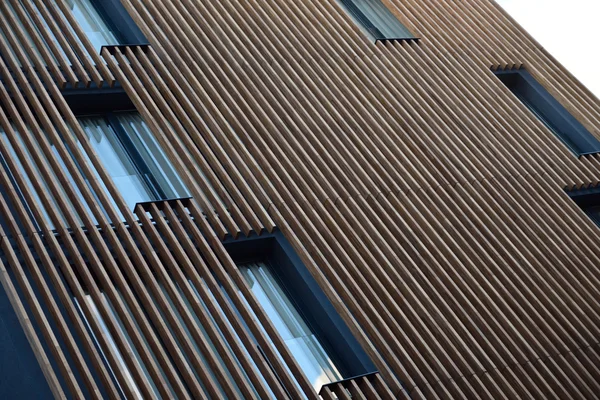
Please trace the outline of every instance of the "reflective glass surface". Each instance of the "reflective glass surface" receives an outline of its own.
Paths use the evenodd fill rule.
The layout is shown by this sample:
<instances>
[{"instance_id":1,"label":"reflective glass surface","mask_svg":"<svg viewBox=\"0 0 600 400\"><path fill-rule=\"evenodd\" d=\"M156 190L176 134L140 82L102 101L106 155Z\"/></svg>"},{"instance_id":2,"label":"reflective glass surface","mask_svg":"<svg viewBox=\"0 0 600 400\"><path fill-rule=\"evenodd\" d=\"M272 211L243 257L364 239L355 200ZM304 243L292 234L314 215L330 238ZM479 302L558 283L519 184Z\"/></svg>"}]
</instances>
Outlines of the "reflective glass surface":
<instances>
[{"instance_id":1,"label":"reflective glass surface","mask_svg":"<svg viewBox=\"0 0 600 400\"><path fill-rule=\"evenodd\" d=\"M339 0L340 4L358 26L375 39L399 39L414 38L414 35L399 21L394 13L380 0Z\"/></svg>"},{"instance_id":2,"label":"reflective glass surface","mask_svg":"<svg viewBox=\"0 0 600 400\"><path fill-rule=\"evenodd\" d=\"M90 143L120 192L130 210L134 210L136 203L164 199L188 197L187 189L146 124L137 112L122 112L109 119L103 116L80 117L79 121L87 135Z\"/></svg>"},{"instance_id":3,"label":"reflective glass surface","mask_svg":"<svg viewBox=\"0 0 600 400\"><path fill-rule=\"evenodd\" d=\"M129 209L133 210L137 203L172 198L188 197L187 189L151 132L137 112L126 112L110 119L106 116L80 117L79 121L93 150L122 196ZM58 172L65 177L93 223L98 223L83 195L84 188L77 184L72 172L74 168L81 168L73 156L71 170L54 143L45 142L58 165L58 171L55 170L34 135L28 129L26 134L31 143L26 143L24 133L17 130L17 126L13 124L10 137L0 126L0 142L5 149L2 157L13 161L14 165L2 164L15 183L15 188L23 198L27 208L38 211L52 230L55 226L55 221L50 220L49 209L56 211L60 226L69 226L68 221L62 213L57 198L62 199L67 210L74 210L78 211L67 194L66 188L58 177ZM100 204L98 194L93 191L89 181L95 179L109 196L116 210L116 204L80 142L76 140L77 147L82 154L87 165L91 167L92 176L82 175L93 198L92 203ZM48 173L57 184L53 191L45 179ZM82 225L80 216L74 213L76 224ZM74 149L65 149L72 157ZM46 165L47 172L41 171L41 165ZM18 182L14 177L22 177L22 182ZM31 172L26 171L25 166L30 166ZM44 201L42 193L48 198L48 202ZM120 221L125 220L119 211ZM35 188L38 181L41 188Z\"/></svg>"},{"instance_id":4,"label":"reflective glass surface","mask_svg":"<svg viewBox=\"0 0 600 400\"><path fill-rule=\"evenodd\" d=\"M188 197L188 190L164 152L162 148L142 118L138 113L126 112L128 113L116 113L115 115L126 136L130 139L134 147L147 167L147 172L153 177L153 181L160 189L163 199Z\"/></svg>"},{"instance_id":5,"label":"reflective glass surface","mask_svg":"<svg viewBox=\"0 0 600 400\"><path fill-rule=\"evenodd\" d=\"M272 322L288 348L318 393L323 385L343 379L339 372L317 338L283 290L267 264L263 263L250 263L239 266L253 293Z\"/></svg>"},{"instance_id":6,"label":"reflective glass surface","mask_svg":"<svg viewBox=\"0 0 600 400\"><path fill-rule=\"evenodd\" d=\"M96 153L110 176L124 198L129 208L133 210L136 203L153 200L153 193L146 183L124 147L117 137L114 131L107 121L104 117L87 117L78 119L87 135L90 143Z\"/></svg>"},{"instance_id":7,"label":"reflective glass surface","mask_svg":"<svg viewBox=\"0 0 600 400\"><path fill-rule=\"evenodd\" d=\"M77 21L96 50L99 51L103 45L112 45L119 44L116 34L111 30L109 26L98 11L91 0L67 0L67 3Z\"/></svg>"},{"instance_id":8,"label":"reflective glass surface","mask_svg":"<svg viewBox=\"0 0 600 400\"><path fill-rule=\"evenodd\" d=\"M101 15L92 0L67 0L66 3L75 19L94 48L98 53L103 45L116 45L121 43L117 35L111 28ZM52 58L63 57L71 62L75 61L69 59L61 44L56 38L55 31L60 31L61 28L55 22L44 19L44 14L51 16L48 6L53 6L58 10L57 5L53 4L46 6L35 4L31 4L31 10L39 20L43 26L43 31L49 36L45 39L40 31L36 26L33 16L29 14L29 19L33 28L42 41L51 41L55 43L58 50L58 54L51 54L49 46L45 45L50 53ZM26 45L33 48L41 59L41 54L39 49L30 35L29 31L24 26L20 26L25 35L26 43L21 43L21 45ZM8 7L17 15L12 5L8 3ZM20 6L26 13L31 13L24 6ZM5 33L0 28L0 34L6 39ZM23 4L23 0L18 0ZM50 23L54 30L50 28ZM16 21L20 21L17 17ZM72 33L76 33L71 29Z\"/></svg>"},{"instance_id":9,"label":"reflective glass surface","mask_svg":"<svg viewBox=\"0 0 600 400\"><path fill-rule=\"evenodd\" d=\"M143 397L124 359L122 354L114 340L94 301L90 295L86 295L85 300L89 306L94 318L100 327L102 335L106 338L109 347L104 349L104 351L100 345L100 354L106 361L107 359L105 351L111 352L117 360L117 365L111 365L107 362L109 369L114 375L113 368L117 368L122 372L128 386L132 388L134 394L136 399L143 399ZM94 334L89 322L85 317L84 313L77 299L74 299L77 307L81 313L83 319L89 330L94 341L98 342L98 340ZM112 310L109 303L104 294L102 294L103 300L112 312ZM129 343L129 351L135 354L134 348ZM117 379L117 384L122 391L121 385L125 382L119 382ZM113 317L120 322L117 315L113 312ZM126 334L123 330L122 334L127 338Z\"/></svg>"}]
</instances>

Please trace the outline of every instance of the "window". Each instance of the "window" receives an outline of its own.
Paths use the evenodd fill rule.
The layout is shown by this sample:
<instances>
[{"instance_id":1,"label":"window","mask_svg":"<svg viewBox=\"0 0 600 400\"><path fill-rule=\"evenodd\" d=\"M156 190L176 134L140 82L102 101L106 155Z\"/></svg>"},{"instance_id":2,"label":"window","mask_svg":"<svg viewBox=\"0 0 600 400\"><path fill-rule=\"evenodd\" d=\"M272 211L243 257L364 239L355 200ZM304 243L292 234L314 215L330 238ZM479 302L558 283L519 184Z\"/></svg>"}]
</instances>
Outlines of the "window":
<instances>
[{"instance_id":1,"label":"window","mask_svg":"<svg viewBox=\"0 0 600 400\"><path fill-rule=\"evenodd\" d=\"M125 44L147 44L147 40L131 18L119 0L49 0L49 4L44 4L28 1L29 8L25 7L25 0L18 0L18 4L13 5L9 2L6 6L15 17L15 22L18 29L24 32L25 38L25 43L20 43L21 47L31 47L40 57L40 50L36 45L32 37L37 35L44 42L41 30L47 33L46 44L48 39L56 44L58 52L51 55L55 60L59 57L69 60L63 47L56 36L65 34L56 22L57 18L67 21L57 4L58 1L63 2L96 51L100 52L102 46ZM8 31L14 31L14 27L0 27L0 35L7 41ZM33 31L24 27L30 23ZM26 20L22 21L20 12ZM40 23L36 24L35 19L39 19ZM76 37L74 30L70 29ZM55 16L51 10L57 13Z\"/></svg>"},{"instance_id":2,"label":"window","mask_svg":"<svg viewBox=\"0 0 600 400\"><path fill-rule=\"evenodd\" d=\"M109 349L102 349L97 338L93 332L89 322L85 317L82 309L77 299L73 299L88 329L91 333L92 338L100 349L100 353L102 357L107 364L110 372L114 376L113 368L117 368L121 370L125 379L138 400L143 398L137 385L122 355L97 307L90 295L86 295L85 300L88 304L96 320L102 331L101 333L106 339L109 345ZM113 353L118 365L111 366L109 363L104 351L109 351ZM102 301L109 307L114 318L120 323L120 321L112 309L104 293ZM136 362L139 361L139 356L130 342L128 351L137 356ZM116 382L120 392L124 391L121 386L123 382ZM122 327L122 333L127 337Z\"/></svg>"},{"instance_id":3,"label":"window","mask_svg":"<svg viewBox=\"0 0 600 400\"><path fill-rule=\"evenodd\" d=\"M67 0L67 3L73 15L84 32L98 53L103 45L117 45L123 42L118 36L117 32L107 23L99 11L95 4L96 2L92 0Z\"/></svg>"},{"instance_id":4,"label":"window","mask_svg":"<svg viewBox=\"0 0 600 400\"><path fill-rule=\"evenodd\" d=\"M100 115L78 117L79 121L88 137L89 141L130 208L134 209L136 203L148 201L187 197L187 189L151 132L141 117L138 112L122 112L114 113L110 112Z\"/></svg>"},{"instance_id":5,"label":"window","mask_svg":"<svg viewBox=\"0 0 600 400\"><path fill-rule=\"evenodd\" d=\"M252 236L248 238L226 241L225 246L238 266L254 295L284 341L288 349L318 393L323 385L343 379L376 371L375 367L311 275L280 232L270 235Z\"/></svg>"},{"instance_id":6,"label":"window","mask_svg":"<svg viewBox=\"0 0 600 400\"><path fill-rule=\"evenodd\" d=\"M19 197L29 212L32 220L34 220L31 208L36 206L50 228L54 230L54 224L40 198L41 193L36 190L34 182L39 182L42 191L48 194L51 207L57 212L57 216L63 225L68 226L67 222L58 205L36 161L35 155L48 166L48 158L44 154L30 131L24 132L18 131L16 125L11 122L11 132L7 133L0 126L0 141L5 151L4 156L0 156L0 166L5 169ZM50 144L52 153L62 167L62 171L72 183L73 180L55 146ZM59 187L60 197L65 201L68 207L73 207L65 191ZM30 192L35 204L27 204L23 192L27 190ZM60 182L55 170L48 170L53 181ZM25 187L20 187L15 179L16 175L22 176ZM9 168L8 162L5 157L13 161L14 169ZM22 137L30 136L31 148ZM32 169L31 174L27 174L26 165Z\"/></svg>"},{"instance_id":7,"label":"window","mask_svg":"<svg viewBox=\"0 0 600 400\"><path fill-rule=\"evenodd\" d=\"M140 202L188 197L187 189L155 138L137 111L125 111L123 112L107 112L90 116L80 117L79 121L88 138L89 142L131 210ZM34 153L48 165L49 161L30 132L25 133L31 138L31 147L23 140L23 134L12 123L10 136L0 126L0 142L6 150L5 156L14 161L14 170L10 168L6 159L0 154L0 166L6 170L13 185L33 220L32 207L37 207L51 230L55 226L33 182L39 182L43 191L48 194L52 209L57 211L60 225L69 226L66 218L60 211L58 204L37 164ZM60 173L67 177L75 192L92 218L90 210L65 163L53 142L49 144L52 154L57 160L61 169ZM70 209L74 208L63 188L59 188L60 196ZM27 204L23 193L26 189L30 192L36 205ZM21 175L26 187L20 187L15 180L16 174ZM89 156L78 141L77 145L91 167ZM54 181L60 182L56 171L49 171ZM99 174L92 168L94 176L103 186ZM31 166L33 176L27 173L25 165ZM108 189L104 188L105 192L109 195ZM118 209L113 200L113 206ZM42 221L36 221L39 226ZM84 175L84 179L91 179Z\"/></svg>"},{"instance_id":8,"label":"window","mask_svg":"<svg viewBox=\"0 0 600 400\"><path fill-rule=\"evenodd\" d=\"M395 39L415 39L414 35L403 25L381 0L338 0L341 5L359 27L369 36L376 40Z\"/></svg>"},{"instance_id":9,"label":"window","mask_svg":"<svg viewBox=\"0 0 600 400\"><path fill-rule=\"evenodd\" d=\"M123 6L120 0L66 0L67 5L74 17L93 45L99 51L102 46L107 45L132 44L147 44L147 40Z\"/></svg>"},{"instance_id":10,"label":"window","mask_svg":"<svg viewBox=\"0 0 600 400\"><path fill-rule=\"evenodd\" d=\"M184 274L168 283L166 279L156 279L156 285L149 286L148 295L157 305L157 315L146 315L149 323L160 342L163 352L150 345L149 337L143 332L141 342L131 340L125 321L117 307L123 303L122 311L133 316L133 306L125 301L117 303L108 293L96 298L86 294L83 298L73 300L109 372L123 395L130 391L134 398L143 398L144 391L131 366L136 366L150 384L150 389L159 397L163 393L143 354L148 351L172 394L169 398L176 397L172 379L159 361L166 354L178 377L184 385L192 379L207 393L206 379L201 372L206 371L223 398L245 398L241 383L250 387L255 397L260 396L238 356L248 360L255 370L260 371L249 352L249 346L255 349L258 342L244 344L224 309L229 306L235 312L236 308L227 291L214 277L199 276L189 277ZM377 372L372 363L305 267L301 264L288 243L279 232L235 240L226 240L225 247L233 256L250 288L282 337L286 345L318 393L323 385L357 376ZM180 363L169 357L169 347L165 341L168 336L182 351L178 355ZM158 329L155 323L157 319L164 322L166 330ZM249 330L239 312L240 328ZM194 372L190 378L181 368ZM200 364L196 364L191 358L197 356ZM183 339L192 345L188 347L183 345ZM261 397L274 398L274 393ZM259 257L265 261L250 261ZM121 343L117 337L124 337ZM140 345L147 346L143 351ZM114 296L121 297L117 291Z\"/></svg>"},{"instance_id":11,"label":"window","mask_svg":"<svg viewBox=\"0 0 600 400\"><path fill-rule=\"evenodd\" d=\"M600 188L592 188L590 189L584 189L569 191L567 193L572 199L588 216L594 223L600 227Z\"/></svg>"},{"instance_id":12,"label":"window","mask_svg":"<svg viewBox=\"0 0 600 400\"><path fill-rule=\"evenodd\" d=\"M512 70L508 71L497 71L496 75L531 112L541 122L573 152L578 156L600 152L600 141L595 137L556 100L525 70Z\"/></svg>"},{"instance_id":13,"label":"window","mask_svg":"<svg viewBox=\"0 0 600 400\"><path fill-rule=\"evenodd\" d=\"M323 385L340 380L342 376L321 344L315 333L307 324L299 311L285 292L280 284L273 274L271 266L263 262L258 262L240 265L239 267L252 291L280 334L289 350L311 382L317 392Z\"/></svg>"}]
</instances>

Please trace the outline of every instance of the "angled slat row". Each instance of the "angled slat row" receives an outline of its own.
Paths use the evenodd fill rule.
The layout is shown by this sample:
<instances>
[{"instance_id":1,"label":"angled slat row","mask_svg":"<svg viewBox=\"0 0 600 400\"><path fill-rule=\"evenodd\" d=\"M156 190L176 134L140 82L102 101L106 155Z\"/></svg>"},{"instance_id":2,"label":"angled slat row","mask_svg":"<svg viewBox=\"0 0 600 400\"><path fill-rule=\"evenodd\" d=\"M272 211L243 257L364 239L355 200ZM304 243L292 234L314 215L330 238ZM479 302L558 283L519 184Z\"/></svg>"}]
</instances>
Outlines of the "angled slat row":
<instances>
[{"instance_id":1,"label":"angled slat row","mask_svg":"<svg viewBox=\"0 0 600 400\"><path fill-rule=\"evenodd\" d=\"M0 3L0 126L5 135L0 138L1 281L13 304L55 398L312 398L333 399L597 398L600 391L599 231L563 190L597 185L600 180L599 156L576 157L505 88L492 72L497 69L525 68L593 134L600 138L600 102L491 0L382 0L421 40L370 42L335 0L295 1L121 0L151 45L114 47L97 54L64 0L11 0ZM222 238L281 230L377 367L379 373L325 386L320 392L312 388L221 243ZM120 83L189 189L192 198L139 204L129 209L61 93L64 88L110 87Z\"/></svg>"}]
</instances>

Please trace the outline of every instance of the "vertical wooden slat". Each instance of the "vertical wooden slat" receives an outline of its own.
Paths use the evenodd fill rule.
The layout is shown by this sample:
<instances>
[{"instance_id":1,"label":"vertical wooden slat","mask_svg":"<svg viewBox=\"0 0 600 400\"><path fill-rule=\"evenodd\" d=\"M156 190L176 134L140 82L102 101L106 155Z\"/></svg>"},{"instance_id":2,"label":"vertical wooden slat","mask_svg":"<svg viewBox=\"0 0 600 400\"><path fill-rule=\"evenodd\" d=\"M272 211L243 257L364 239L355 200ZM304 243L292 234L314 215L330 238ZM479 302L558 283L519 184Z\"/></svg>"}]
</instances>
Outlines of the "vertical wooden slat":
<instances>
[{"instance_id":1,"label":"vertical wooden slat","mask_svg":"<svg viewBox=\"0 0 600 400\"><path fill-rule=\"evenodd\" d=\"M45 39L47 44L50 48L62 67L66 74L72 74L74 69L87 88L90 84L91 80L90 76L94 76L92 72L86 72L82 64L69 43L64 34L68 28L61 19L52 15L43 0L33 0L33 2L25 2L24 4L28 11L29 15L37 21L39 18L35 10L38 10L46 25L50 28L50 32L42 28L41 22L36 22L40 28L40 31L46 31ZM59 46L53 43L52 38L56 39ZM67 60L62 56L66 54ZM54 9L50 8L51 12Z\"/></svg>"},{"instance_id":2,"label":"vertical wooden slat","mask_svg":"<svg viewBox=\"0 0 600 400\"><path fill-rule=\"evenodd\" d=\"M20 35L20 26L23 26L29 36L33 41L35 48L40 54L44 61L46 66L50 69L57 83L60 87L64 87L68 79L71 84L77 86L77 78L70 69L66 70L66 65L61 57L57 60L65 72L66 78L61 71L53 58L57 53L56 46L50 41L46 30L37 28L42 26L39 16L33 11L29 2L23 3L27 10L27 14L23 10L21 4L13 1L11 4L12 8L17 12L17 19L11 17L8 7L8 3L3 3L3 11L9 16L9 20L14 24L11 30L19 34L20 39L23 44L27 43L27 39L22 35ZM34 47L29 47L30 57L36 57L34 51ZM51 54L45 45L47 42L53 54ZM33 25L27 15L30 16L34 23ZM39 38L41 33L43 39Z\"/></svg>"},{"instance_id":3,"label":"vertical wooden slat","mask_svg":"<svg viewBox=\"0 0 600 400\"><path fill-rule=\"evenodd\" d=\"M209 287L211 292L215 297L228 320L231 324L250 355L254 364L258 367L260 374L268 384L270 389L277 398L286 398L288 397L270 366L266 361L248 332L244 328L237 317L230 302L223 294L220 286L211 272L208 264L210 259L206 262L201 259L195 262L195 267L202 276ZM185 238L189 235L193 241L200 249L202 253L207 252L210 254L210 247L201 233L190 217L189 213L184 207L181 201L176 201L175 210L185 229L185 234L183 230L179 230L179 237L183 236ZM253 370L247 358L237 356L245 366L245 371ZM260 377L250 374L250 379L255 380ZM194 280L197 286L201 284L197 277ZM254 386L260 391L260 384ZM173 224L175 229L177 229L177 224ZM217 313L211 314L216 318ZM167 214L171 215L167 210Z\"/></svg>"},{"instance_id":4,"label":"vertical wooden slat","mask_svg":"<svg viewBox=\"0 0 600 400\"><path fill-rule=\"evenodd\" d=\"M102 87L103 82L107 82L110 87L114 86L115 79L101 59L98 53L85 33L76 21L69 7L64 0L44 0L58 23L63 25L63 34L68 40L70 45L79 56L91 77L98 87ZM82 49L79 43L83 45Z\"/></svg>"}]
</instances>

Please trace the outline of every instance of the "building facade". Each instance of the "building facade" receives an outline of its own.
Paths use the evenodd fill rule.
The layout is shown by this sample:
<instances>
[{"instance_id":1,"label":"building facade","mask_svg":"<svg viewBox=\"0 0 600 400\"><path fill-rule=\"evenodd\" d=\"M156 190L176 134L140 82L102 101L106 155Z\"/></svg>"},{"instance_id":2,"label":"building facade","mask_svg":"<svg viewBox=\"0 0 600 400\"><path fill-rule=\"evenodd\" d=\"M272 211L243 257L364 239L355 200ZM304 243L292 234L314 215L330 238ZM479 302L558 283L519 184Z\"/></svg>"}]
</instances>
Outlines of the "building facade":
<instances>
[{"instance_id":1,"label":"building facade","mask_svg":"<svg viewBox=\"0 0 600 400\"><path fill-rule=\"evenodd\" d=\"M600 395L600 190L600 102L491 0L3 0L0 7L0 398L356 399L595 398Z\"/></svg>"}]
</instances>

